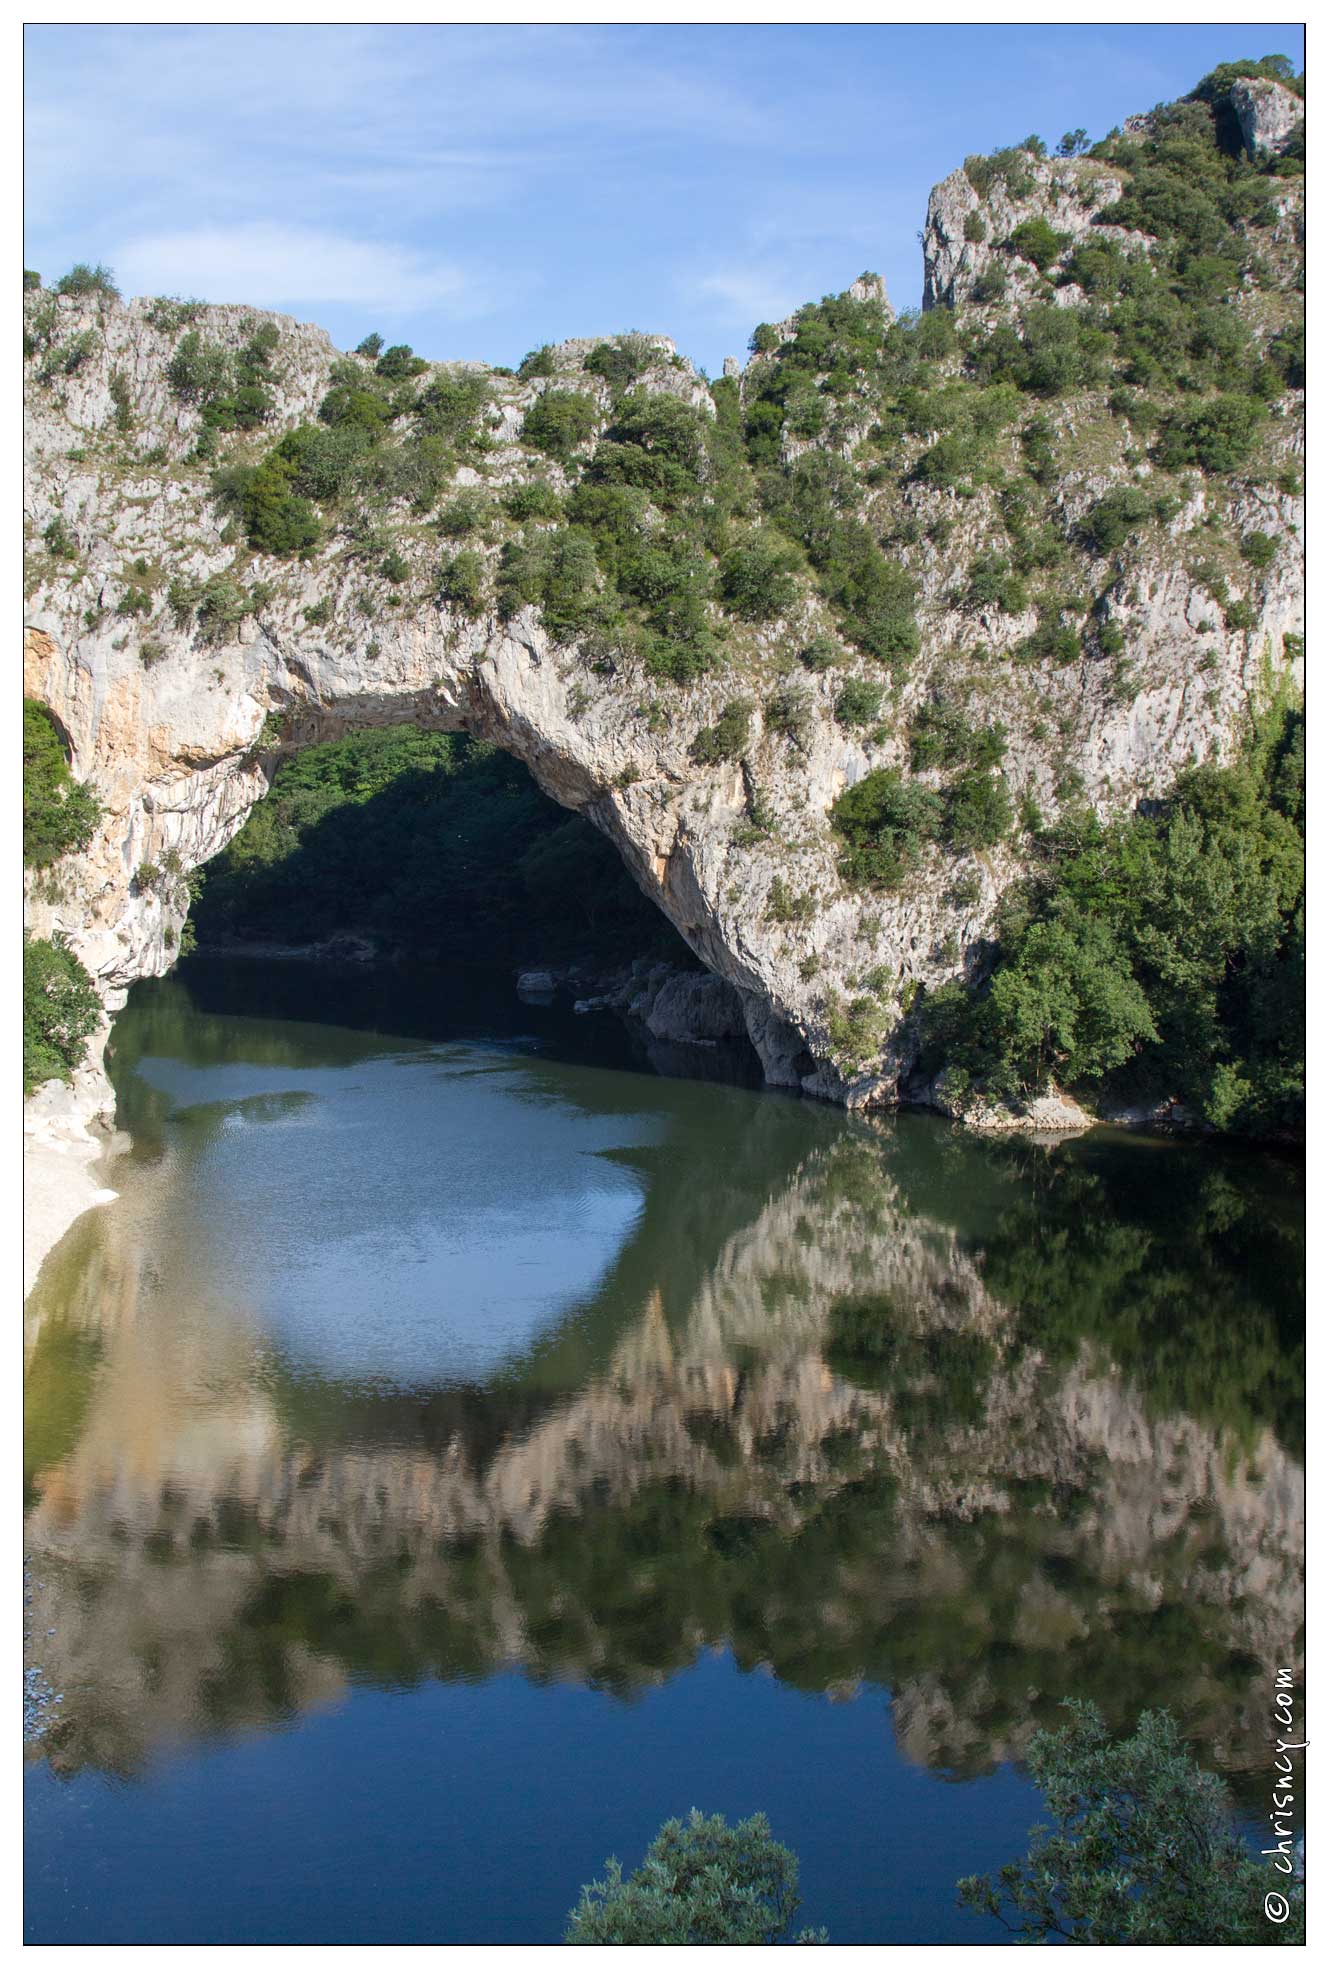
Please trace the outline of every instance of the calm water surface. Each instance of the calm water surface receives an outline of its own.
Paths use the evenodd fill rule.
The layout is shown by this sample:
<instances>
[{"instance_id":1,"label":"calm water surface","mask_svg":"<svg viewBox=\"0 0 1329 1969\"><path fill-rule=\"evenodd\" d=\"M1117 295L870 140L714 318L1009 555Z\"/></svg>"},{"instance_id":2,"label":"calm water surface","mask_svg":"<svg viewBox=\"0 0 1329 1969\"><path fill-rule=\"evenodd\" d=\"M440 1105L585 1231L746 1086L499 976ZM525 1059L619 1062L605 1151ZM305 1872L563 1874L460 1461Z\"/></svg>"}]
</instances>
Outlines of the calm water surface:
<instances>
[{"instance_id":1,"label":"calm water surface","mask_svg":"<svg viewBox=\"0 0 1329 1969\"><path fill-rule=\"evenodd\" d=\"M1278 1158L1095 1134L1070 1143L976 1143L919 1116L874 1123L737 1084L674 1078L678 1057L646 1053L611 1020L513 1004L508 982L195 962L174 979L136 988L117 1026L114 1071L129 1148L110 1177L121 1199L78 1224L49 1258L26 1310L26 1532L38 1593L32 1654L64 1701L28 1772L26 1930L30 1942L549 1942L610 1851L634 1864L661 1819L694 1805L735 1815L761 1809L801 1857L805 1915L840 1941L996 1940L1002 1931L953 1907L956 1876L1021 1854L1038 1808L1020 1754L1069 1694L1095 1698L1116 1725L1165 1700L1256 1822L1267 1808L1271 1673L1301 1659L1301 1172ZM750 1063L713 1060L715 1075L751 1079Z\"/></svg>"}]
</instances>

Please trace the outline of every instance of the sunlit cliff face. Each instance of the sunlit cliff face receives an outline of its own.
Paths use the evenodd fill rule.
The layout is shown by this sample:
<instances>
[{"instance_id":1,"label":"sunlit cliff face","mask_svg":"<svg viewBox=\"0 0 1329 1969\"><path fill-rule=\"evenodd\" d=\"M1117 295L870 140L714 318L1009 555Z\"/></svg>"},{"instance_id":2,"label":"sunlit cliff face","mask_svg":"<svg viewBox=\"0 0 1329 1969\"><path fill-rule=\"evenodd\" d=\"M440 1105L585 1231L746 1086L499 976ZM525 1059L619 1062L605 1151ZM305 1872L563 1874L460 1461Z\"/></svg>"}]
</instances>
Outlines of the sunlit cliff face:
<instances>
[{"instance_id":1,"label":"sunlit cliff face","mask_svg":"<svg viewBox=\"0 0 1329 1969\"><path fill-rule=\"evenodd\" d=\"M1255 1302L1213 1286L1214 1319L1188 1339L1189 1382L1167 1355L1147 1373L1114 1334L1112 1308L1133 1306L1147 1329L1149 1278L1178 1293L1262 1233L1231 1184L1221 1212L1203 1178L1175 1203L1167 1240L1076 1151L967 1145L862 1125L742 1097L716 1150L724 1179L701 1187L682 1106L665 1155L623 1152L640 1190L602 1269L485 1376L438 1363L412 1383L356 1371L353 1335L341 1374L294 1354L188 1221L190 1166L224 1154L230 1106L196 1109L166 1158L140 1154L115 1177L122 1201L75 1227L28 1306L29 1547L45 1591L44 1667L66 1702L46 1752L61 1765L126 1769L198 1735L249 1729L347 1695L351 1677L392 1685L510 1668L624 1692L670 1676L715 1644L801 1688L842 1697L869 1683L891 1687L897 1741L920 1764L975 1772L1015 1754L1068 1694L1095 1697L1112 1718L1166 1698L1222 1765L1238 1773L1264 1757L1263 1676L1296 1654L1301 1601L1302 1470L1268 1419L1239 1433L1225 1421L1225 1398L1242 1374L1240 1410L1263 1371L1223 1338L1226 1317L1262 1332ZM1102 1236L1077 1245L1074 1281L1052 1270L1094 1183ZM252 1125L278 1129L299 1110L275 1102ZM1020 1232L1034 1197L1047 1231L1041 1245ZM1048 1305L1074 1307L1059 1331L1042 1314ZM955 1227L956 1196L979 1229Z\"/></svg>"}]
</instances>

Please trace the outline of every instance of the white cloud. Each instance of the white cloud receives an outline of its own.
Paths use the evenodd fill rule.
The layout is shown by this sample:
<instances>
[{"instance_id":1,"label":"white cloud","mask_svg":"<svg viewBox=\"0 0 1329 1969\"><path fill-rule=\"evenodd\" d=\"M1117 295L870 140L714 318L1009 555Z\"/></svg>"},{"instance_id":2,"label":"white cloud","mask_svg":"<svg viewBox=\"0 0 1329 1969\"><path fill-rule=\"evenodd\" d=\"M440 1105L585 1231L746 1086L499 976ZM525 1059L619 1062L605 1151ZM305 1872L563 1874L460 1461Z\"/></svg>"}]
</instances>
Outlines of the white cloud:
<instances>
[{"instance_id":1,"label":"white cloud","mask_svg":"<svg viewBox=\"0 0 1329 1969\"><path fill-rule=\"evenodd\" d=\"M140 235L121 245L111 256L123 290L133 294L188 294L213 302L242 301L265 307L347 302L392 315L437 310L458 316L483 311L488 299L480 284L462 270L409 247L358 238L314 227L254 221Z\"/></svg>"}]
</instances>

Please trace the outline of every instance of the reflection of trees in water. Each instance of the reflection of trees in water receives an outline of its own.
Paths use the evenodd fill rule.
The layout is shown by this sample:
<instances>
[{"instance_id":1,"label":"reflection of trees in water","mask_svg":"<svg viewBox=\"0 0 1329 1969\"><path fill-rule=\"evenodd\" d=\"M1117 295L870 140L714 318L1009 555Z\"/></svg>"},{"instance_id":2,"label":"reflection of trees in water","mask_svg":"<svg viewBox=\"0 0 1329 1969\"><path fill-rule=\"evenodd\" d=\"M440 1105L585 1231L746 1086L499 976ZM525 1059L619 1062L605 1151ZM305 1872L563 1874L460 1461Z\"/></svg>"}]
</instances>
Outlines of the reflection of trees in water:
<instances>
[{"instance_id":1,"label":"reflection of trees in water","mask_svg":"<svg viewBox=\"0 0 1329 1969\"><path fill-rule=\"evenodd\" d=\"M1269 1666L1295 1656L1300 1607L1301 1472L1265 1424L1293 1443L1297 1362L1286 1332L1297 1229L1269 1167L1113 1144L979 1145L925 1124L865 1125L784 1103L677 1087L663 1146L628 1153L650 1175L642 1219L593 1299L492 1385L383 1396L287 1374L279 1361L241 1370L205 1320L188 1328L190 1385L220 1388L210 1412L171 1397L172 1280L146 1287L143 1230L117 1205L65 1308L36 1302L37 1348L74 1330L104 1351L82 1418L40 1417L30 1537L56 1602L52 1670L69 1694L57 1762L132 1768L158 1739L258 1726L335 1695L351 1677L389 1684L485 1674L506 1663L628 1694L721 1644L801 1689L845 1693L865 1683L892 1689L896 1736L920 1763L971 1773L1013 1753L1069 1693L1094 1698L1117 1725L1162 1695L1229 1769L1263 1768ZM144 1400L132 1439L125 1420L131 1380Z\"/></svg>"}]
</instances>

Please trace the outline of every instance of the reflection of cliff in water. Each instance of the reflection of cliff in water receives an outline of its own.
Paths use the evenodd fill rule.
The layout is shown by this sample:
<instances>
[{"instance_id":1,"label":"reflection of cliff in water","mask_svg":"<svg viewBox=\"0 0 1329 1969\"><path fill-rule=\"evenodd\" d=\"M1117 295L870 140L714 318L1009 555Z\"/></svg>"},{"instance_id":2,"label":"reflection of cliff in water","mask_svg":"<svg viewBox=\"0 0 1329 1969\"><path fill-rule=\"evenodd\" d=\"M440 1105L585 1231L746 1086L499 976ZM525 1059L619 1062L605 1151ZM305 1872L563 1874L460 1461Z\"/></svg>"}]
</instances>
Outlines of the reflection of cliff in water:
<instances>
[{"instance_id":1,"label":"reflection of cliff in water","mask_svg":"<svg viewBox=\"0 0 1329 1969\"><path fill-rule=\"evenodd\" d=\"M979 1146L926 1124L858 1125L785 1102L739 1098L630 1157L647 1175L642 1219L595 1297L491 1384L380 1394L300 1375L257 1344L244 1314L159 1240L170 1174L142 1168L119 1205L77 1227L29 1305L32 1508L27 1529L56 1631L43 1662L65 1697L66 1723L46 1751L58 1765L129 1769L170 1741L272 1723L342 1694L349 1682L484 1676L503 1664L630 1693L718 1645L802 1688L842 1695L867 1682L891 1688L896 1736L918 1763L968 1773L1015 1754L1067 1695L1094 1697L1116 1722L1165 1699L1223 1768L1263 1771L1272 1667L1297 1659L1302 1591L1302 1472L1295 1455L1299 1365L1286 1304L1296 1234L1274 1168L1134 1144Z\"/></svg>"}]
</instances>

